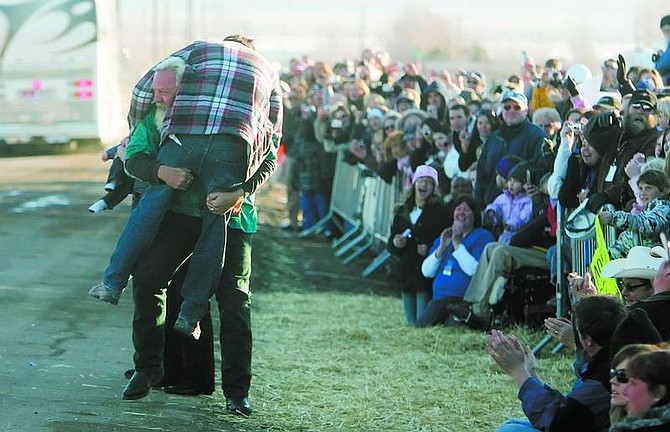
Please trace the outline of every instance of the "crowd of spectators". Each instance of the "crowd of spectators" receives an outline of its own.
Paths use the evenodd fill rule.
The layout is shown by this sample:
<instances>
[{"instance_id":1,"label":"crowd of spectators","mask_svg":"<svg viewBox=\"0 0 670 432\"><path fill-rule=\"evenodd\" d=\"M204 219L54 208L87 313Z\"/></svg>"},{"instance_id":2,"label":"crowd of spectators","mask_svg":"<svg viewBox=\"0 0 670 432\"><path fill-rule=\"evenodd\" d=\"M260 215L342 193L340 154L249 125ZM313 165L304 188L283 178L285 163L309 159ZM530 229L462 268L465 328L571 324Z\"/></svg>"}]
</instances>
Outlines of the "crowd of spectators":
<instances>
[{"instance_id":1,"label":"crowd of spectators","mask_svg":"<svg viewBox=\"0 0 670 432\"><path fill-rule=\"evenodd\" d=\"M512 336L493 330L487 347L492 358L519 383L519 396L528 419L509 421L499 430L607 430L612 420L612 430L666 430L670 421L670 353L650 347L627 352L616 339L621 323L637 317L628 310L644 310L643 320L660 339L628 342L652 343L669 340L670 264L666 258L654 261L647 273L614 271L627 304L613 297L599 296L590 276L570 274L570 261L565 262L563 274L556 274L556 261L565 254L556 252L558 207L592 214L604 226L615 226L618 236L608 249L613 265L623 260L627 271L647 264L631 263L638 247L649 260L654 246L663 245L661 234L670 228L670 159L665 159L670 147L670 70L667 50L654 54L655 68L627 65L624 56L605 59L596 77L582 65L568 65L553 57L538 65L527 54L519 71L495 86L478 70L424 72L417 64L392 62L387 53L365 49L360 59L343 61L332 65L306 57L292 60L284 77L285 113L283 142L289 174L289 230L307 230L326 215L337 158L405 191L395 210L387 246L398 267L397 281L408 325L420 327L438 325L459 326L490 322L495 306L503 301L514 271L528 266L552 273L552 280L570 281L574 325L569 319L548 319L547 331L576 350L575 385L567 396L559 393L538 379L531 350ZM611 384L615 390L611 404L623 409L623 415L609 416ZM670 15L661 20L661 30L670 44ZM583 88L596 78L601 92L588 94ZM639 425L660 425L658 429L639 429ZM330 237L338 234L329 226L324 233ZM616 353L615 361L610 375L610 358ZM636 289L647 295L634 297Z\"/></svg>"}]
</instances>

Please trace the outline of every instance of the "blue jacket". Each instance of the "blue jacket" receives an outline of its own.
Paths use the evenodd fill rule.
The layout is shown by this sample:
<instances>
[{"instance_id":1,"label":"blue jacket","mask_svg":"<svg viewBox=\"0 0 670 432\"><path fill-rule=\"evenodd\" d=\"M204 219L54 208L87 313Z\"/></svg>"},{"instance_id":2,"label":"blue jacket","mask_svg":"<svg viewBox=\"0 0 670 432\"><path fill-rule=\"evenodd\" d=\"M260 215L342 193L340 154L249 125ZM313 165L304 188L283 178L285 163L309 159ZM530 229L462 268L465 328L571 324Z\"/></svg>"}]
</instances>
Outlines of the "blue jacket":
<instances>
[{"instance_id":1,"label":"blue jacket","mask_svg":"<svg viewBox=\"0 0 670 432\"><path fill-rule=\"evenodd\" d=\"M552 163L545 158L542 147L546 138L542 129L532 123L526 118L521 124L509 127L505 123L487 139L483 146L477 166L477 171L475 187L475 195L483 206L489 204L501 191L495 187L496 165L504 155L514 155L524 160L532 162L536 174L535 178L539 179L544 173L549 171Z\"/></svg>"},{"instance_id":2,"label":"blue jacket","mask_svg":"<svg viewBox=\"0 0 670 432\"><path fill-rule=\"evenodd\" d=\"M582 364L575 382L570 392L565 396L534 378L527 379L520 388L518 394L524 412L534 427L541 430L562 431L590 430L597 431L607 431L609 425L610 391L607 384L609 368L609 347L602 349L590 360Z\"/></svg>"},{"instance_id":3,"label":"blue jacket","mask_svg":"<svg viewBox=\"0 0 670 432\"><path fill-rule=\"evenodd\" d=\"M664 77L664 84L667 84L665 80L670 74L670 42L668 42L668 45L665 50L662 54L657 60L655 64L655 69Z\"/></svg>"}]
</instances>

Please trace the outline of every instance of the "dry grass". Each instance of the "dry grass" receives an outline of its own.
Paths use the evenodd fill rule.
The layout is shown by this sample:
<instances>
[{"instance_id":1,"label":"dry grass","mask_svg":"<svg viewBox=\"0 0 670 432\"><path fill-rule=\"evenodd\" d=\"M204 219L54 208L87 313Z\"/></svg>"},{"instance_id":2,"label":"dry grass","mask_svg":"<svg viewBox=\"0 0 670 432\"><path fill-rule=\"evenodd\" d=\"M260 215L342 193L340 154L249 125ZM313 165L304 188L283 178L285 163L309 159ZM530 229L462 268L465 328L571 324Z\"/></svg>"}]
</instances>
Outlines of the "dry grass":
<instances>
[{"instance_id":1,"label":"dry grass","mask_svg":"<svg viewBox=\"0 0 670 432\"><path fill-rule=\"evenodd\" d=\"M414 329L403 326L400 300L392 297L330 292L264 292L254 296L254 325L255 329L254 378L251 395L257 413L238 425L246 430L323 431L339 430L386 431L492 431L509 416L523 416L516 395L516 385L494 365L484 350L485 335L471 330L446 328ZM572 380L570 355L558 355L539 360L540 375L561 391L569 390ZM514 333L533 345L541 336L518 328Z\"/></svg>"}]
</instances>

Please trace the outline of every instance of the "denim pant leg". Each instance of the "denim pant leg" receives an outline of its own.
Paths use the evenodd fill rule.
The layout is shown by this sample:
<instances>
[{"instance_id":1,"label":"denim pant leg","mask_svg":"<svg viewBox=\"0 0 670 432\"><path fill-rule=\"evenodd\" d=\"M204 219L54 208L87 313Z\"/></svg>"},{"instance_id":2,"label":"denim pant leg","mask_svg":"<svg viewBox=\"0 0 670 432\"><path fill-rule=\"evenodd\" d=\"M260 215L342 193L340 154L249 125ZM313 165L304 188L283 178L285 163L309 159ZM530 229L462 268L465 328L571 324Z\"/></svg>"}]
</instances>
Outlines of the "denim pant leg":
<instances>
[{"instance_id":1,"label":"denim pant leg","mask_svg":"<svg viewBox=\"0 0 670 432\"><path fill-rule=\"evenodd\" d=\"M432 298L432 293L427 291L420 291L416 293L416 317L420 316L426 308L428 304Z\"/></svg>"},{"instance_id":2,"label":"denim pant leg","mask_svg":"<svg viewBox=\"0 0 670 432\"><path fill-rule=\"evenodd\" d=\"M401 294L406 323L409 327L415 325L417 317L416 313L417 305L417 300L416 293L412 292L402 292Z\"/></svg>"},{"instance_id":3,"label":"denim pant leg","mask_svg":"<svg viewBox=\"0 0 670 432\"><path fill-rule=\"evenodd\" d=\"M250 303L250 290L252 234L246 233L239 229L229 229L228 234L226 252L226 259L216 294L220 320L221 369L223 394L227 397L247 397L251 381L252 339Z\"/></svg>"},{"instance_id":4,"label":"denim pant leg","mask_svg":"<svg viewBox=\"0 0 670 432\"><path fill-rule=\"evenodd\" d=\"M529 420L525 419L510 419L501 425L495 432L525 432L540 431L533 427Z\"/></svg>"},{"instance_id":5,"label":"denim pant leg","mask_svg":"<svg viewBox=\"0 0 670 432\"><path fill-rule=\"evenodd\" d=\"M210 298L214 293L218 285L225 257L227 226L230 214L223 216L214 214L205 210L203 214L203 224L201 234L192 256L189 270L181 290L184 300L180 313L192 322L200 320L207 312ZM192 162L199 160L196 172L208 192L236 190L245 182L248 156L248 146L238 138L226 135L210 135L206 136L180 135L179 138L183 145L182 149L190 154Z\"/></svg>"},{"instance_id":6,"label":"denim pant leg","mask_svg":"<svg viewBox=\"0 0 670 432\"><path fill-rule=\"evenodd\" d=\"M314 199L314 194L310 192L302 192L301 197L301 206L303 217L302 229L306 230L310 228L315 224L317 219L315 207L313 203Z\"/></svg>"},{"instance_id":7,"label":"denim pant leg","mask_svg":"<svg viewBox=\"0 0 670 432\"><path fill-rule=\"evenodd\" d=\"M142 254L149 248L159 229L163 217L170 203L173 193L173 189L166 185L151 185L144 193L137 206L132 210L110 259L109 264L104 274L103 281L106 285L119 291L126 287L130 275Z\"/></svg>"}]
</instances>

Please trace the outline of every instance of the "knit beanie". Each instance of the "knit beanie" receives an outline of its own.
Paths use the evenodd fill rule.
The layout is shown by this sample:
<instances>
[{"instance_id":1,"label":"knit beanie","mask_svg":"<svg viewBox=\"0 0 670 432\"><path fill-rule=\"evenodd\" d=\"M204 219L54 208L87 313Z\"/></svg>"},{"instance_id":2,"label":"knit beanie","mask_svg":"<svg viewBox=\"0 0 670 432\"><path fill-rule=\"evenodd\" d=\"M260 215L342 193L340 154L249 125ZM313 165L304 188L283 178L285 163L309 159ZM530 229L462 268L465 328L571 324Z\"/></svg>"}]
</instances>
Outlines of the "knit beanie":
<instances>
[{"instance_id":1,"label":"knit beanie","mask_svg":"<svg viewBox=\"0 0 670 432\"><path fill-rule=\"evenodd\" d=\"M438 179L438 173L433 167L426 165L421 165L416 168L416 170L413 175L412 180L412 184L416 183L417 179L423 177L427 177L432 178L436 188L439 184Z\"/></svg>"},{"instance_id":2,"label":"knit beanie","mask_svg":"<svg viewBox=\"0 0 670 432\"><path fill-rule=\"evenodd\" d=\"M509 155L501 158L497 164L496 169L496 173L502 177L506 180L508 179L510 172L521 160L518 156Z\"/></svg>"},{"instance_id":3,"label":"knit beanie","mask_svg":"<svg viewBox=\"0 0 670 432\"><path fill-rule=\"evenodd\" d=\"M618 122L614 120L613 111L603 111L591 117L588 122L583 131L584 136L590 146L594 148L600 156L616 150L617 143L622 131Z\"/></svg>"},{"instance_id":4,"label":"knit beanie","mask_svg":"<svg viewBox=\"0 0 670 432\"><path fill-rule=\"evenodd\" d=\"M530 176L532 172L532 166L528 161L523 161L518 163L513 167L509 173L508 178L510 179L514 179L524 184L530 181Z\"/></svg>"}]
</instances>

